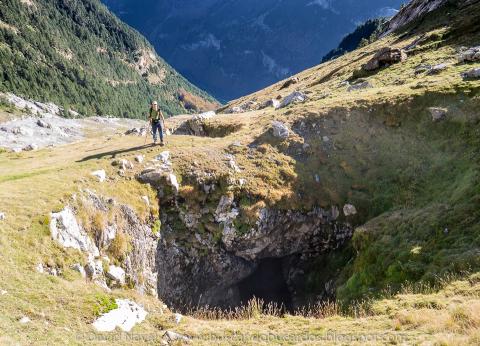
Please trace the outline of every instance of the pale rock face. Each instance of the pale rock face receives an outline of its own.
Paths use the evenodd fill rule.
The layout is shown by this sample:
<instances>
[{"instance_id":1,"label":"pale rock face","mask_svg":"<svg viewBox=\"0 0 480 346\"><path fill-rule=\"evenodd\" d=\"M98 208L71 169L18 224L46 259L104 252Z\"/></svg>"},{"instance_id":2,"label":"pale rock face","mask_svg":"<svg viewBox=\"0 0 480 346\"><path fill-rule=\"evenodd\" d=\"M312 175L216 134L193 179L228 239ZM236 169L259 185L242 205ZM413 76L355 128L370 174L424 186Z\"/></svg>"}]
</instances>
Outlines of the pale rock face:
<instances>
[{"instance_id":1,"label":"pale rock face","mask_svg":"<svg viewBox=\"0 0 480 346\"><path fill-rule=\"evenodd\" d=\"M120 267L114 265L110 265L109 268L108 272L106 274L109 278L115 281L121 285L124 285L125 283L125 271Z\"/></svg>"},{"instance_id":2,"label":"pale rock face","mask_svg":"<svg viewBox=\"0 0 480 346\"><path fill-rule=\"evenodd\" d=\"M391 19L386 30L385 35L417 19L447 3L448 0L413 0L406 6L395 16Z\"/></svg>"},{"instance_id":3,"label":"pale rock face","mask_svg":"<svg viewBox=\"0 0 480 346\"><path fill-rule=\"evenodd\" d=\"M141 162L142 164L144 160L144 156L142 155L138 155L135 157L135 161L141 164Z\"/></svg>"},{"instance_id":4,"label":"pale rock face","mask_svg":"<svg viewBox=\"0 0 480 346\"><path fill-rule=\"evenodd\" d=\"M104 314L93 323L93 327L100 332L109 332L114 331L116 327L120 328L123 332L129 332L135 325L144 321L148 313L140 306L130 300L122 299L116 299L116 301L118 308Z\"/></svg>"},{"instance_id":5,"label":"pale rock face","mask_svg":"<svg viewBox=\"0 0 480 346\"><path fill-rule=\"evenodd\" d=\"M236 230L232 223L236 219L239 214L239 210L233 207L233 197L229 196L222 196L220 200L214 215L216 222L223 223L223 230L222 241L228 249L231 246L235 238Z\"/></svg>"},{"instance_id":6,"label":"pale rock face","mask_svg":"<svg viewBox=\"0 0 480 346\"><path fill-rule=\"evenodd\" d=\"M344 215L348 217L349 216L358 214L357 213L356 207L351 204L346 204L343 208Z\"/></svg>"},{"instance_id":7,"label":"pale rock face","mask_svg":"<svg viewBox=\"0 0 480 346\"><path fill-rule=\"evenodd\" d=\"M176 177L173 173L170 173L168 176L167 182L168 181L169 181L171 186L174 188L175 193L178 193L179 191L179 184Z\"/></svg>"},{"instance_id":8,"label":"pale rock face","mask_svg":"<svg viewBox=\"0 0 480 346\"><path fill-rule=\"evenodd\" d=\"M77 249L93 255L94 256L99 256L99 250L83 229L79 226L72 210L68 206L65 209L58 213L50 213L51 218L50 227L51 237L61 245L64 247Z\"/></svg>"},{"instance_id":9,"label":"pale rock face","mask_svg":"<svg viewBox=\"0 0 480 346\"><path fill-rule=\"evenodd\" d=\"M91 175L96 177L97 178L99 182L104 182L106 179L106 174L105 170L99 170L92 172Z\"/></svg>"},{"instance_id":10,"label":"pale rock face","mask_svg":"<svg viewBox=\"0 0 480 346\"><path fill-rule=\"evenodd\" d=\"M275 122L272 122L273 135L278 138L285 139L287 139L289 136L290 132L287 126L283 123L278 121L273 121Z\"/></svg>"}]
</instances>

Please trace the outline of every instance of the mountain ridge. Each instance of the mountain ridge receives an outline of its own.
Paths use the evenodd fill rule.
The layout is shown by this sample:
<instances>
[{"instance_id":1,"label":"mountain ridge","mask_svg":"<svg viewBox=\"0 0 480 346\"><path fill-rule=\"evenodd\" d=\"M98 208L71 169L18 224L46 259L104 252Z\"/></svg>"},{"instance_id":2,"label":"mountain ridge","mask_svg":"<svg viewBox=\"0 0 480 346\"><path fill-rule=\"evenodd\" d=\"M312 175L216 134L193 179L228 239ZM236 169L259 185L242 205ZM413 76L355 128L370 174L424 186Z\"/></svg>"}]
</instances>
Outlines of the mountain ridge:
<instances>
[{"instance_id":1,"label":"mountain ridge","mask_svg":"<svg viewBox=\"0 0 480 346\"><path fill-rule=\"evenodd\" d=\"M203 109L215 107L214 99L191 84L157 55L149 43L138 33L117 19L101 2L96 0L51 2L42 0L23 1L13 0L5 0L0 10L0 52L1 56L0 71L1 91L12 92L35 99L54 102L77 111L85 115L112 115L126 117L143 117L143 110L152 99L159 99L163 110L168 114L176 114L192 111L191 106L187 107L179 98L178 93L180 89L198 99L198 107Z\"/></svg>"}]
</instances>

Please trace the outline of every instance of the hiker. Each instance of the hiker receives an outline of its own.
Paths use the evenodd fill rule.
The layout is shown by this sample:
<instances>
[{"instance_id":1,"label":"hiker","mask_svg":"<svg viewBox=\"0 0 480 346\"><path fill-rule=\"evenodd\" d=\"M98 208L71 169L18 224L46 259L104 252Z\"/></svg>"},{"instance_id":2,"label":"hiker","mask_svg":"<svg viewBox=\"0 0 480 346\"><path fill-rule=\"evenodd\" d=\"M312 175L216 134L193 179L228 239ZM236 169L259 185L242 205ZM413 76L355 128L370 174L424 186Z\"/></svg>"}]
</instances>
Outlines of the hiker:
<instances>
[{"instance_id":1,"label":"hiker","mask_svg":"<svg viewBox=\"0 0 480 346\"><path fill-rule=\"evenodd\" d=\"M164 128L164 117L162 111L159 109L157 101L153 101L149 112L149 119L152 130L154 144L157 144L157 130L160 138L160 145L163 146L164 144L163 132Z\"/></svg>"}]
</instances>

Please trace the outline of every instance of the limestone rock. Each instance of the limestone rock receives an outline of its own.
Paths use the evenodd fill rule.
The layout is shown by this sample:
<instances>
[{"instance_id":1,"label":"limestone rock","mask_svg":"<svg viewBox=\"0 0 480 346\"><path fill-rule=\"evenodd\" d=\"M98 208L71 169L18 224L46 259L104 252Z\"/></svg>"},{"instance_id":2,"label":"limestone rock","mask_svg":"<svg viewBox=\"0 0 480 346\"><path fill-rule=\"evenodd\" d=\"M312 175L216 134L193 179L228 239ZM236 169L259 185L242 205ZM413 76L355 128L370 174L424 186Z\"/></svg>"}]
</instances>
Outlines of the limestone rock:
<instances>
[{"instance_id":1,"label":"limestone rock","mask_svg":"<svg viewBox=\"0 0 480 346\"><path fill-rule=\"evenodd\" d=\"M144 156L142 155L138 155L136 156L135 157L135 161L141 164L144 160Z\"/></svg>"},{"instance_id":2,"label":"limestone rock","mask_svg":"<svg viewBox=\"0 0 480 346\"><path fill-rule=\"evenodd\" d=\"M358 214L355 206L351 204L346 204L345 206L344 204L343 211L344 215L348 217L349 216Z\"/></svg>"},{"instance_id":3,"label":"limestone rock","mask_svg":"<svg viewBox=\"0 0 480 346\"><path fill-rule=\"evenodd\" d=\"M475 79L480 78L480 68L476 68L472 69L463 73L462 76L465 79Z\"/></svg>"},{"instance_id":4,"label":"limestone rock","mask_svg":"<svg viewBox=\"0 0 480 346\"><path fill-rule=\"evenodd\" d=\"M284 123L277 121L273 121L272 123L273 135L278 138L285 139L287 139L289 136L290 132L288 128Z\"/></svg>"},{"instance_id":5,"label":"limestone rock","mask_svg":"<svg viewBox=\"0 0 480 346\"><path fill-rule=\"evenodd\" d=\"M445 108L433 107L428 108L428 109L432 117L432 121L437 122L442 120L446 118L448 111L449 110Z\"/></svg>"},{"instance_id":6,"label":"limestone rock","mask_svg":"<svg viewBox=\"0 0 480 346\"><path fill-rule=\"evenodd\" d=\"M371 88L372 88L372 85L367 81L360 81L360 82L350 85L347 89L348 93L349 92L366 89Z\"/></svg>"},{"instance_id":7,"label":"limestone rock","mask_svg":"<svg viewBox=\"0 0 480 346\"><path fill-rule=\"evenodd\" d=\"M64 247L77 249L86 252L95 256L99 256L99 250L87 234L78 224L72 210L68 207L60 212L50 214L51 219L50 226L51 237L61 245Z\"/></svg>"},{"instance_id":8,"label":"limestone rock","mask_svg":"<svg viewBox=\"0 0 480 346\"><path fill-rule=\"evenodd\" d=\"M148 313L143 308L132 301L126 299L115 299L118 308L100 316L93 324L93 327L100 332L109 332L114 331L117 326L123 331L128 332L137 324L143 322Z\"/></svg>"},{"instance_id":9,"label":"limestone rock","mask_svg":"<svg viewBox=\"0 0 480 346\"><path fill-rule=\"evenodd\" d=\"M178 333L171 331L166 331L163 337L163 340L168 344L171 342L189 342L190 340L188 337Z\"/></svg>"},{"instance_id":10,"label":"limestone rock","mask_svg":"<svg viewBox=\"0 0 480 346\"><path fill-rule=\"evenodd\" d=\"M108 278L117 282L118 284L123 285L125 284L125 271L120 267L114 265L110 265L107 273L106 274Z\"/></svg>"},{"instance_id":11,"label":"limestone rock","mask_svg":"<svg viewBox=\"0 0 480 346\"><path fill-rule=\"evenodd\" d=\"M445 63L441 63L433 66L428 70L427 74L429 75L433 75L438 74L443 71L449 68L449 64Z\"/></svg>"},{"instance_id":12,"label":"limestone rock","mask_svg":"<svg viewBox=\"0 0 480 346\"><path fill-rule=\"evenodd\" d=\"M91 173L91 175L96 177L97 178L99 182L104 182L106 179L106 174L105 170L101 169L103 170L98 170Z\"/></svg>"},{"instance_id":13,"label":"limestone rock","mask_svg":"<svg viewBox=\"0 0 480 346\"><path fill-rule=\"evenodd\" d=\"M460 63L469 62L473 62L480 61L480 46L476 46L478 47L471 47L459 53L458 59Z\"/></svg>"},{"instance_id":14,"label":"limestone rock","mask_svg":"<svg viewBox=\"0 0 480 346\"><path fill-rule=\"evenodd\" d=\"M6 214L4 212L0 212L0 221L2 221L6 219Z\"/></svg>"},{"instance_id":15,"label":"limestone rock","mask_svg":"<svg viewBox=\"0 0 480 346\"><path fill-rule=\"evenodd\" d=\"M124 171L128 169L130 170L134 168L133 164L129 161L125 159L120 159L112 162L113 167L114 166L117 166L122 170Z\"/></svg>"},{"instance_id":16,"label":"limestone rock","mask_svg":"<svg viewBox=\"0 0 480 346\"><path fill-rule=\"evenodd\" d=\"M183 316L181 314L177 313L175 313L174 316L176 324L179 324L183 318Z\"/></svg>"},{"instance_id":17,"label":"limestone rock","mask_svg":"<svg viewBox=\"0 0 480 346\"><path fill-rule=\"evenodd\" d=\"M29 317L25 316L23 316L23 317L19 319L19 323L24 324L30 323L31 321Z\"/></svg>"},{"instance_id":18,"label":"limestone rock","mask_svg":"<svg viewBox=\"0 0 480 346\"><path fill-rule=\"evenodd\" d=\"M407 58L407 54L403 50L396 48L388 47L384 47L377 52L370 61L366 64L362 66L362 69L366 71L373 71L386 66L405 61Z\"/></svg>"},{"instance_id":19,"label":"limestone rock","mask_svg":"<svg viewBox=\"0 0 480 346\"><path fill-rule=\"evenodd\" d=\"M283 108L293 103L298 103L305 102L307 98L307 96L302 92L298 91L294 91L294 92L287 96L282 100L277 108Z\"/></svg>"},{"instance_id":20,"label":"limestone rock","mask_svg":"<svg viewBox=\"0 0 480 346\"><path fill-rule=\"evenodd\" d=\"M263 109L265 108L272 107L276 109L280 107L280 101L279 101L275 99L271 99L266 101L262 104L261 105L259 109Z\"/></svg>"}]
</instances>

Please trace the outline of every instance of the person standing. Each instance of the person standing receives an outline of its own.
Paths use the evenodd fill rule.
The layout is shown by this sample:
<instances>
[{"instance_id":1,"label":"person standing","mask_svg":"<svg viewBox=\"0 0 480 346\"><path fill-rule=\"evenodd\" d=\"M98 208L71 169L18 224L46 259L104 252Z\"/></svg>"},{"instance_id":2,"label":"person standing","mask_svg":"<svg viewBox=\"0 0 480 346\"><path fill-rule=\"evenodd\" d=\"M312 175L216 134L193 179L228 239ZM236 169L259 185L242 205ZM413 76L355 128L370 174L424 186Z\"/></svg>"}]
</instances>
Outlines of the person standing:
<instances>
[{"instance_id":1,"label":"person standing","mask_svg":"<svg viewBox=\"0 0 480 346\"><path fill-rule=\"evenodd\" d=\"M157 101L153 101L150 108L149 115L149 119L152 130L153 140L153 145L157 144L157 131L159 136L160 141L160 145L163 146L164 144L164 135L163 131L164 123L164 117L162 111L159 109Z\"/></svg>"}]
</instances>

